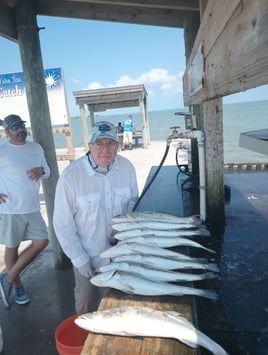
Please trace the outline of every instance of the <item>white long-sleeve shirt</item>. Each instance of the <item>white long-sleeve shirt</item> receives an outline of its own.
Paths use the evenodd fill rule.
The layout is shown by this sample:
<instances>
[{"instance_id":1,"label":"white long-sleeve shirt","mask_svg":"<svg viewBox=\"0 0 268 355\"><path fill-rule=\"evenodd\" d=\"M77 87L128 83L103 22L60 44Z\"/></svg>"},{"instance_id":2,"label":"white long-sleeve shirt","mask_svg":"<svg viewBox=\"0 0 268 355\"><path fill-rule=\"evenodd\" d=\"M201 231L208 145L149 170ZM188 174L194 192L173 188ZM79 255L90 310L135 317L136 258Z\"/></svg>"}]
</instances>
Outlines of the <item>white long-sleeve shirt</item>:
<instances>
[{"instance_id":1,"label":"white long-sleeve shirt","mask_svg":"<svg viewBox=\"0 0 268 355\"><path fill-rule=\"evenodd\" d=\"M29 178L25 171L38 167L43 167L45 173L41 178L48 178L50 175L50 169L45 158L44 151L40 144L35 142L27 141L26 144L20 145L11 144L8 140L0 146L0 193L7 194L6 203L0 204L0 214L26 214L35 212L40 210L40 201L39 197L40 183L40 178L37 182L29 179Z\"/></svg>"},{"instance_id":2,"label":"white long-sleeve shirt","mask_svg":"<svg viewBox=\"0 0 268 355\"><path fill-rule=\"evenodd\" d=\"M54 208L53 224L57 237L62 248L65 253L71 260L74 266L78 268L85 264L90 260L92 268L97 269L108 261L100 258L99 254L110 246L110 238L112 230L111 217L120 214L131 212L138 197L138 190L135 169L131 162L122 156L116 156L115 160L110 171L105 175L94 171L90 165L87 156L84 156L72 163L63 171L57 183Z\"/></svg>"}]
</instances>

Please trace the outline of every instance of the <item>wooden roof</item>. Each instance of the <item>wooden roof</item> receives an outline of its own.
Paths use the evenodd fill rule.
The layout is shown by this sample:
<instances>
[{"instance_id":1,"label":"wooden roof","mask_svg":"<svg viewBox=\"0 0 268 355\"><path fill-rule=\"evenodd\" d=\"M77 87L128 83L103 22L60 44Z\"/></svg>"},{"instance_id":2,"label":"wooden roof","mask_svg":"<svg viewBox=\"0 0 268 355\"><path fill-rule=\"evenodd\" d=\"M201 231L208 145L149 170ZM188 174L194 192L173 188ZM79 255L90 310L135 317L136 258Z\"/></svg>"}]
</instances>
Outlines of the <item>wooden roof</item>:
<instances>
[{"instance_id":1,"label":"wooden roof","mask_svg":"<svg viewBox=\"0 0 268 355\"><path fill-rule=\"evenodd\" d=\"M97 0L93 1L89 0L34 0L37 15L61 17L104 21L157 26L183 28L185 20L189 19L194 15L199 16L199 0L148 0L144 1L138 0ZM16 41L17 37L16 27L14 23L13 7L21 0L0 0L0 35Z\"/></svg>"},{"instance_id":2,"label":"wooden roof","mask_svg":"<svg viewBox=\"0 0 268 355\"><path fill-rule=\"evenodd\" d=\"M133 85L131 86L115 87L102 89L92 90L84 90L73 92L76 102L76 104L89 105L92 107L94 112L99 112L104 111L108 109L113 109L118 108L139 106L141 101L146 103L147 92L144 85Z\"/></svg>"}]
</instances>

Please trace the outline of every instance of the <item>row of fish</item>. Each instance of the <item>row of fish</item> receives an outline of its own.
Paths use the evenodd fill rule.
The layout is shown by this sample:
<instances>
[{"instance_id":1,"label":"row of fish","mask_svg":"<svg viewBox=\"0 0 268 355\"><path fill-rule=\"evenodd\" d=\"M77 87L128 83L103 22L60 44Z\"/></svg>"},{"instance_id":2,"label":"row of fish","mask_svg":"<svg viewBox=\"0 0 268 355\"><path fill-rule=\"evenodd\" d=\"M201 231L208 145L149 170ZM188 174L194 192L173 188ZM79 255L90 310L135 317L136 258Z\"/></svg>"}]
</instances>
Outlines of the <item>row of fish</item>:
<instances>
[{"instance_id":1,"label":"row of fish","mask_svg":"<svg viewBox=\"0 0 268 355\"><path fill-rule=\"evenodd\" d=\"M207 253L215 254L213 250L202 245L192 240L195 236L210 236L209 231L202 225L197 217L179 217L165 213L151 212L134 212L127 215L113 217L112 222L115 233L114 237L119 243L100 254L104 258L109 258L112 262L100 268L100 273L91 279L92 284L102 287L111 287L127 293L152 296L165 295L179 296L184 295L194 295L216 300L218 294L213 290L206 290L175 284L173 282L189 282L216 278L219 272L218 265L208 262L207 258L195 258L166 248L178 246L183 246L203 249ZM193 348L202 346L214 354L221 355L227 355L226 351L218 344L203 333L196 329L193 324L177 312L161 311L152 308L128 306L108 309L78 316L75 322L78 326L93 332L125 336L157 337L174 338Z\"/></svg>"},{"instance_id":2,"label":"row of fish","mask_svg":"<svg viewBox=\"0 0 268 355\"><path fill-rule=\"evenodd\" d=\"M217 264L209 263L204 259L193 258L187 255L170 250L165 248L177 246L184 246L197 248L201 248L210 253L214 253L214 251L189 238L198 235L210 235L200 224L199 220L191 217L184 218L162 213L154 213L148 212L144 213L134 212L131 214L115 217L112 219L113 225L113 229L120 232L114 234L114 238L119 240L118 244L104 251L100 256L112 260L109 264L101 268L100 273L91 279L91 283L100 287L111 287L127 293L152 296L169 295L179 296L184 295L194 295L208 298L213 300L217 300L217 293L213 290L204 290L191 287L172 284L169 282L185 282L202 280L216 277L219 270ZM173 236L161 236L155 233L141 236L132 236L136 229L132 229L133 224L138 225L142 224L144 231L146 222L150 231L162 232L163 231L173 231ZM176 236L175 232L178 231L178 225L187 227L179 230L180 236ZM187 272L176 272L171 270L183 270L187 270ZM151 228L161 225L162 230ZM189 270L194 271L199 271L194 273L189 273ZM187 233L183 236L183 231ZM201 270L205 272L200 273Z\"/></svg>"}]
</instances>

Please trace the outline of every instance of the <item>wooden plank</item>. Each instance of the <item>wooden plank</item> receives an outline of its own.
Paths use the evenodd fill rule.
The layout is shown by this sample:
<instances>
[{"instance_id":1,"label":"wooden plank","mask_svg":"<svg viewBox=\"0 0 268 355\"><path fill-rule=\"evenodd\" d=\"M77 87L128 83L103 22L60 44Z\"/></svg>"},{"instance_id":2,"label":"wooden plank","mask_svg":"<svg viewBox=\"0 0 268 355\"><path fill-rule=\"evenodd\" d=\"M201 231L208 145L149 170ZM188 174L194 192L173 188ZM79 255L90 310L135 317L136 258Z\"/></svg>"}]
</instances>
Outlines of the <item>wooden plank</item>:
<instances>
[{"instance_id":1,"label":"wooden plank","mask_svg":"<svg viewBox=\"0 0 268 355\"><path fill-rule=\"evenodd\" d=\"M136 0L99 0L95 2L97 2L100 4L106 4L116 6L120 6L124 5L125 6L136 7L138 6L150 8L164 8L180 10L199 11L199 0L164 0L166 1L160 0L148 0L144 1ZM72 0L72 2L81 2L81 1L81 0ZM88 2L88 0L82 0L83 2Z\"/></svg>"},{"instance_id":2,"label":"wooden plank","mask_svg":"<svg viewBox=\"0 0 268 355\"><path fill-rule=\"evenodd\" d=\"M185 105L197 104L206 100L228 95L268 83L268 4L267 0L243 1L235 0L215 1L209 0L195 43L186 71L183 78L184 92L184 101ZM194 60L201 46L203 46L204 72L204 83L203 88L193 94L190 92L189 81L189 73Z\"/></svg>"},{"instance_id":3,"label":"wooden plank","mask_svg":"<svg viewBox=\"0 0 268 355\"><path fill-rule=\"evenodd\" d=\"M173 4L168 3L165 7L165 1L161 0L149 7L147 6L147 1L141 1L135 6L129 6L129 4L124 3L116 5L112 2L108 3L99 3L98 1L90 2L79 2L79 6L75 1L68 1L58 0L57 2L53 1L53 5L51 5L52 1L43 1L38 3L37 10L37 14L40 15L60 17L85 19L90 20L105 21L147 25L160 26L179 28L183 28L185 19L190 17L198 12L198 5L196 1L189 0L190 6L181 9L180 2L173 0ZM192 2L194 7L190 8ZM188 0L184 0L185 5ZM171 6L175 4L176 8Z\"/></svg>"},{"instance_id":4,"label":"wooden plank","mask_svg":"<svg viewBox=\"0 0 268 355\"><path fill-rule=\"evenodd\" d=\"M0 4L0 35L10 40L17 42L18 40L18 36L16 26L13 15L12 10L9 6L5 5L2 1Z\"/></svg>"},{"instance_id":5,"label":"wooden plank","mask_svg":"<svg viewBox=\"0 0 268 355\"><path fill-rule=\"evenodd\" d=\"M198 350L194 350L174 339L142 337L123 337L89 333L83 348L81 355L101 355L105 354L114 355L129 354L133 355L182 354L189 355L198 354ZM178 297L154 297L136 296L128 295L116 290L108 289L99 307L99 310L108 309L108 308L125 306L144 306L154 308L160 310L178 311L191 321L194 322L194 316L190 305L192 296Z\"/></svg>"}]
</instances>

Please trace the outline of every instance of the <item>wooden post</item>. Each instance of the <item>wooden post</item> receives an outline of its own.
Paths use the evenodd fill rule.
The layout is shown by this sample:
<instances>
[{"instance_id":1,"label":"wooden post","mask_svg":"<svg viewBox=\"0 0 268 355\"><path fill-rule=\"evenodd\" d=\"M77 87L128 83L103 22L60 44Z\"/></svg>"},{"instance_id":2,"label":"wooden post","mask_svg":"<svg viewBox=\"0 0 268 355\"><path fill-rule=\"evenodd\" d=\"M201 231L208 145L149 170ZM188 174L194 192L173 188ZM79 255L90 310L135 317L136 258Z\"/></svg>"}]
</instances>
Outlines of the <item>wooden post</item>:
<instances>
[{"instance_id":1,"label":"wooden post","mask_svg":"<svg viewBox=\"0 0 268 355\"><path fill-rule=\"evenodd\" d=\"M32 131L34 140L41 144L45 152L46 158L51 170L51 175L49 179L43 181L43 186L50 234L50 238L52 242L55 267L59 269L65 267L69 261L63 252L56 238L52 223L55 191L57 180L59 175L53 136L47 95L44 77L44 73L39 38L39 29L37 24L34 6L31 1L23 1L15 5L14 9L16 20L21 57L24 75L27 100L30 117Z\"/></svg>"},{"instance_id":2,"label":"wooden post","mask_svg":"<svg viewBox=\"0 0 268 355\"><path fill-rule=\"evenodd\" d=\"M185 52L186 64L187 64L190 57L191 53L196 37L200 24L200 16L198 15L194 15L190 18L187 17L186 21L185 19L184 28L184 38Z\"/></svg>"},{"instance_id":3,"label":"wooden post","mask_svg":"<svg viewBox=\"0 0 268 355\"><path fill-rule=\"evenodd\" d=\"M186 63L188 62L194 43L198 30L200 23L200 19L199 15L195 15L190 19L185 20L184 29L184 33L185 53ZM194 175L199 171L198 159L197 143L196 139L194 143L193 141L191 144L192 146L191 153L192 169ZM198 124L198 122L200 118L198 115L196 118Z\"/></svg>"},{"instance_id":4,"label":"wooden post","mask_svg":"<svg viewBox=\"0 0 268 355\"><path fill-rule=\"evenodd\" d=\"M92 127L95 123L95 120L94 109L93 105L88 105L89 109L90 117L90 123Z\"/></svg>"},{"instance_id":5,"label":"wooden post","mask_svg":"<svg viewBox=\"0 0 268 355\"><path fill-rule=\"evenodd\" d=\"M146 129L147 129L145 119L145 112L144 108L143 99L140 99L139 102L140 113L142 125L142 132L143 142L143 146L144 148L148 148L148 143Z\"/></svg>"},{"instance_id":6,"label":"wooden post","mask_svg":"<svg viewBox=\"0 0 268 355\"><path fill-rule=\"evenodd\" d=\"M79 104L80 114L82 122L83 131L84 143L85 149L87 152L88 148L88 129L86 116L85 109L83 104Z\"/></svg>"},{"instance_id":7,"label":"wooden post","mask_svg":"<svg viewBox=\"0 0 268 355\"><path fill-rule=\"evenodd\" d=\"M147 140L148 144L150 144L150 132L149 121L148 117L147 104L147 100L145 96L144 99L144 103L145 119L146 128Z\"/></svg>"},{"instance_id":8,"label":"wooden post","mask_svg":"<svg viewBox=\"0 0 268 355\"><path fill-rule=\"evenodd\" d=\"M73 144L72 136L72 129L71 120L70 116L68 103L66 90L64 77L63 74L63 70L62 72L63 82L64 86L64 90L65 104L67 112L67 119L69 130L70 131L66 133L67 149L67 151L68 155L73 157L72 160L76 159L75 158L75 152ZM67 126L65 125L64 125L65 127Z\"/></svg>"},{"instance_id":9,"label":"wooden post","mask_svg":"<svg viewBox=\"0 0 268 355\"><path fill-rule=\"evenodd\" d=\"M222 236L224 232L225 221L224 196L224 174L223 129L223 121L222 98L211 100L203 103L204 120L205 142L206 177L207 183L206 195L207 209L207 223L214 227L213 234Z\"/></svg>"}]
</instances>

